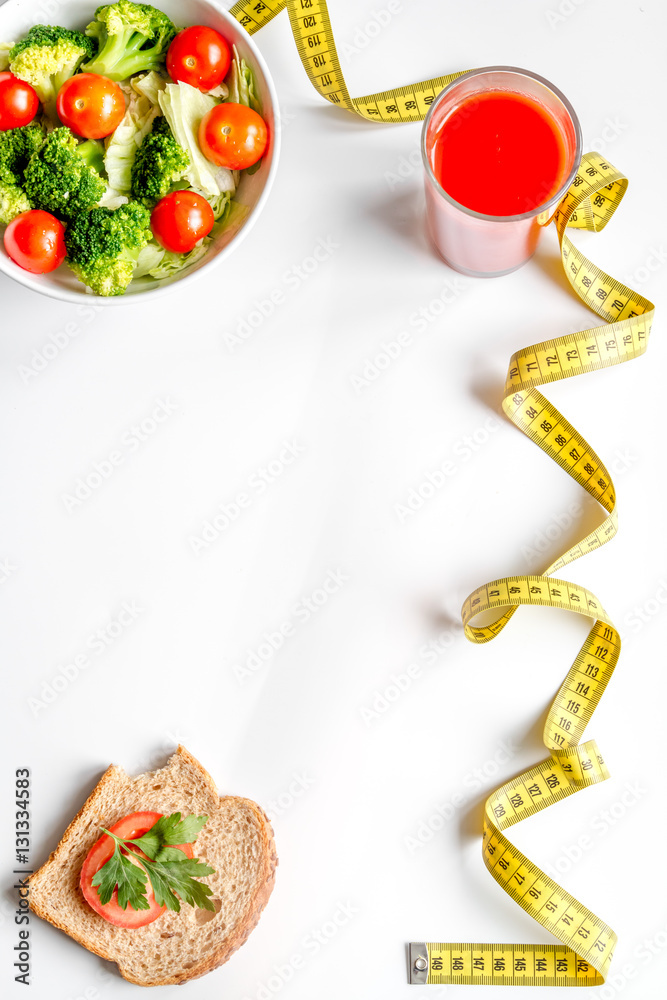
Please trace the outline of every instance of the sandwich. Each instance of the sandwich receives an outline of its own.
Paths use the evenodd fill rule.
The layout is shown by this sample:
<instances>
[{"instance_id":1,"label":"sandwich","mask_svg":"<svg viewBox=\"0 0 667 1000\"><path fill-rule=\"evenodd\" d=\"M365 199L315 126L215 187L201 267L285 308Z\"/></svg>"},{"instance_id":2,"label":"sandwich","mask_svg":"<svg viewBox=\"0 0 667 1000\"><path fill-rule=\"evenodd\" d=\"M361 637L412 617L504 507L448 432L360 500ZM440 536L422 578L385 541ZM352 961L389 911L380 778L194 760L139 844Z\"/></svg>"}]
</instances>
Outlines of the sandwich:
<instances>
[{"instance_id":1,"label":"sandwich","mask_svg":"<svg viewBox=\"0 0 667 1000\"><path fill-rule=\"evenodd\" d=\"M212 777L184 747L180 746L163 768L132 777L115 764L108 768L44 865L29 880L29 901L32 911L102 958L116 963L122 976L134 984L146 986L182 984L208 973L228 960L254 929L273 889L277 860L271 826L264 812L251 800L234 796L219 796Z\"/></svg>"}]
</instances>

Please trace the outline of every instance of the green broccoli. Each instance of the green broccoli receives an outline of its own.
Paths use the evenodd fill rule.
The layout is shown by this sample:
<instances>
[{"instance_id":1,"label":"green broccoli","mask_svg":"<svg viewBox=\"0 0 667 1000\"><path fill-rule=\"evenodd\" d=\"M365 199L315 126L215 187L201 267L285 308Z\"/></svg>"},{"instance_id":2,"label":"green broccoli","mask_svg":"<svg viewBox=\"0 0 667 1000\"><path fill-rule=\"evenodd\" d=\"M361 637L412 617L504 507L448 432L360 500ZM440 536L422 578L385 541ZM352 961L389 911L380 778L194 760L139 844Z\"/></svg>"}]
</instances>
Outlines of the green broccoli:
<instances>
[{"instance_id":1,"label":"green broccoli","mask_svg":"<svg viewBox=\"0 0 667 1000\"><path fill-rule=\"evenodd\" d=\"M79 155L77 139L67 127L61 127L52 131L43 142L40 149L32 156L24 172L23 185L26 194L34 207L43 209L66 221L96 205L105 193L107 185L94 168L87 164L84 156Z\"/></svg>"},{"instance_id":2,"label":"green broccoli","mask_svg":"<svg viewBox=\"0 0 667 1000\"><path fill-rule=\"evenodd\" d=\"M26 126L0 131L0 182L21 186L24 170L33 153L41 147L44 139L44 132L41 126L32 123Z\"/></svg>"},{"instance_id":3,"label":"green broccoli","mask_svg":"<svg viewBox=\"0 0 667 1000\"><path fill-rule=\"evenodd\" d=\"M19 214L32 208L31 203L22 189L24 169L33 153L42 145L44 134L40 126L31 124L29 125L0 132L0 223L7 224Z\"/></svg>"},{"instance_id":4,"label":"green broccoli","mask_svg":"<svg viewBox=\"0 0 667 1000\"><path fill-rule=\"evenodd\" d=\"M76 217L67 228L65 236L68 262L75 273L95 294L106 296L123 294L130 283L141 250L152 236L149 226L151 216L145 207L130 201L114 210L97 207Z\"/></svg>"},{"instance_id":5,"label":"green broccoli","mask_svg":"<svg viewBox=\"0 0 667 1000\"><path fill-rule=\"evenodd\" d=\"M29 211L32 207L25 194L20 187L13 185L0 182L0 224L9 224L18 215L24 212Z\"/></svg>"},{"instance_id":6,"label":"green broccoli","mask_svg":"<svg viewBox=\"0 0 667 1000\"><path fill-rule=\"evenodd\" d=\"M167 121L164 117L158 117L154 122L152 131L146 135L136 153L131 172L131 196L150 208L168 193L174 184L182 179L190 166L190 158L188 152L174 139Z\"/></svg>"},{"instance_id":7,"label":"green broccoli","mask_svg":"<svg viewBox=\"0 0 667 1000\"><path fill-rule=\"evenodd\" d=\"M102 75L119 82L140 72L158 69L165 61L168 48L178 31L167 15L147 4L135 3L130 0L119 0L119 2L99 7L96 11L96 19L87 26L86 35L98 41L98 54L83 66L84 71Z\"/></svg>"},{"instance_id":8,"label":"green broccoli","mask_svg":"<svg viewBox=\"0 0 667 1000\"><path fill-rule=\"evenodd\" d=\"M92 58L96 50L95 41L80 32L60 27L39 24L32 27L23 39L14 45L9 54L11 72L34 88L48 113L53 114L58 92L63 83L74 74L83 60Z\"/></svg>"}]
</instances>

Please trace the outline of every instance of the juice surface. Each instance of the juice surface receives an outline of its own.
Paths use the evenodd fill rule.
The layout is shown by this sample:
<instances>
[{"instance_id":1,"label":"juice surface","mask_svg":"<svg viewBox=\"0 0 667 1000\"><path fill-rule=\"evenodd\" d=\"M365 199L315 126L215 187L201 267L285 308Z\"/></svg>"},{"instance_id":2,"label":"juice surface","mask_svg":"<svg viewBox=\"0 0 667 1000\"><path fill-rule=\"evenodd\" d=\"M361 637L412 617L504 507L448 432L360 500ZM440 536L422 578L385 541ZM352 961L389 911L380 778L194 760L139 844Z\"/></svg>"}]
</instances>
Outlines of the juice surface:
<instances>
[{"instance_id":1,"label":"juice surface","mask_svg":"<svg viewBox=\"0 0 667 1000\"><path fill-rule=\"evenodd\" d=\"M442 124L429 153L434 174L446 192L465 207L487 215L506 216L532 211L556 193L564 181L568 165L563 137L557 125L541 105L525 96L509 92L491 91L467 98Z\"/></svg>"}]
</instances>

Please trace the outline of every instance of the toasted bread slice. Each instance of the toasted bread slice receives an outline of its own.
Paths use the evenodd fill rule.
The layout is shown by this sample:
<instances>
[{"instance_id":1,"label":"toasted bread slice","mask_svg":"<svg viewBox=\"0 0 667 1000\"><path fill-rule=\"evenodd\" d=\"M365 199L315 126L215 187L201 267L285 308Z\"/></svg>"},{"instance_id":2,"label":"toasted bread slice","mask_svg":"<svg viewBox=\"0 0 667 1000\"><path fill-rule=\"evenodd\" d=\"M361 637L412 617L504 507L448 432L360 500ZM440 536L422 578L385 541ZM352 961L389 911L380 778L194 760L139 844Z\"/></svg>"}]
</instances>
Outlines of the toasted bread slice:
<instances>
[{"instance_id":1,"label":"toasted bread slice","mask_svg":"<svg viewBox=\"0 0 667 1000\"><path fill-rule=\"evenodd\" d=\"M218 795L213 779L186 749L180 745L164 768L132 777L116 765L109 767L47 861L29 880L31 910L101 957L116 962L123 977L134 984L146 986L181 984L207 973L227 961L255 927L273 889L277 860L271 825L262 810L249 799ZM81 867L91 847L101 837L100 826L108 828L127 814L140 811L205 815L209 817L194 846L195 854L216 870L206 878L217 913L182 904L180 914L169 910L149 925L135 929L120 928L107 922L86 903L79 886Z\"/></svg>"}]
</instances>

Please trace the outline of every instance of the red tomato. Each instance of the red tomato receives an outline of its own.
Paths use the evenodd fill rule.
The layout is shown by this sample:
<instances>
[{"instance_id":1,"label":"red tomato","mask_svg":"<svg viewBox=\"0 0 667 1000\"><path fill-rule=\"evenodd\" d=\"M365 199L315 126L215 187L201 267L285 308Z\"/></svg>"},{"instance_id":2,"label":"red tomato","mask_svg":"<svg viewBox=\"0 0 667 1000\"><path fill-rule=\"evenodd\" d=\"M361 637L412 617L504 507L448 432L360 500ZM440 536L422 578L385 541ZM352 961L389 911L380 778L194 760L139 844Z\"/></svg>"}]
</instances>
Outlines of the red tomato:
<instances>
[{"instance_id":1,"label":"red tomato","mask_svg":"<svg viewBox=\"0 0 667 1000\"><path fill-rule=\"evenodd\" d=\"M27 83L17 78L10 71L2 71L0 75L0 131L23 126L29 124L36 115L39 105L39 99L34 89Z\"/></svg>"},{"instance_id":2,"label":"red tomato","mask_svg":"<svg viewBox=\"0 0 667 1000\"><path fill-rule=\"evenodd\" d=\"M85 899L92 908L105 919L116 926L132 929L147 925L155 920L166 910L166 906L157 904L149 881L147 882L146 893L149 909L134 910L129 903L124 911L117 902L117 888L107 905L101 904L97 888L92 885L92 878L110 858L114 850L114 840L105 834L92 847L85 860L81 871L80 886ZM148 831L164 815L156 812L136 812L125 817L107 829L124 839L136 839ZM175 845L190 858L194 856L191 844ZM146 857L141 851L136 852L141 857Z\"/></svg>"},{"instance_id":3,"label":"red tomato","mask_svg":"<svg viewBox=\"0 0 667 1000\"><path fill-rule=\"evenodd\" d=\"M210 233L215 221L213 211L207 200L201 195L189 190L180 190L171 193L159 201L153 210L151 217L151 227L156 240L168 251L186 253L192 250L198 242Z\"/></svg>"},{"instance_id":4,"label":"red tomato","mask_svg":"<svg viewBox=\"0 0 667 1000\"><path fill-rule=\"evenodd\" d=\"M58 94L56 107L58 116L64 125L68 126L75 134L88 139L99 139L109 135L117 128L125 113L125 98L122 90L117 83L97 74L81 73L71 77L63 84Z\"/></svg>"},{"instance_id":5,"label":"red tomato","mask_svg":"<svg viewBox=\"0 0 667 1000\"><path fill-rule=\"evenodd\" d=\"M201 121L199 132L199 144L204 155L215 164L234 170L242 170L255 164L264 154L269 139L266 124L259 114L244 105L227 102L215 106Z\"/></svg>"},{"instance_id":6,"label":"red tomato","mask_svg":"<svg viewBox=\"0 0 667 1000\"><path fill-rule=\"evenodd\" d=\"M204 26L192 26L181 31L172 42L168 51L166 64L168 72L173 80L187 83L203 91L208 91L220 86L231 64L231 50L227 41L214 29Z\"/></svg>"},{"instance_id":7,"label":"red tomato","mask_svg":"<svg viewBox=\"0 0 667 1000\"><path fill-rule=\"evenodd\" d=\"M4 235L5 249L12 260L25 270L38 274L46 273L55 270L63 261L66 255L66 249L64 236L65 230L63 224L51 214L42 210L31 210L20 214L7 226Z\"/></svg>"}]
</instances>

